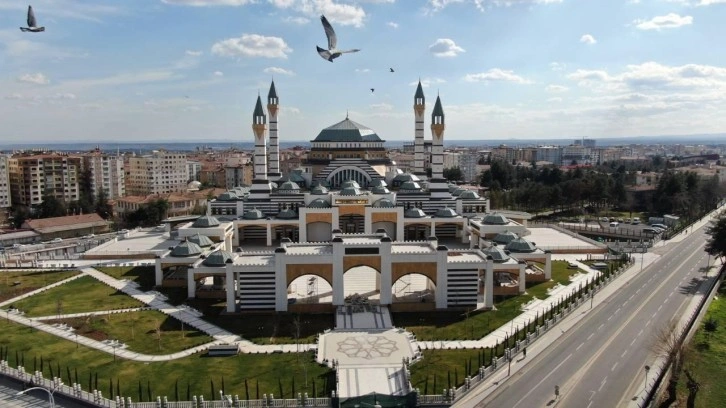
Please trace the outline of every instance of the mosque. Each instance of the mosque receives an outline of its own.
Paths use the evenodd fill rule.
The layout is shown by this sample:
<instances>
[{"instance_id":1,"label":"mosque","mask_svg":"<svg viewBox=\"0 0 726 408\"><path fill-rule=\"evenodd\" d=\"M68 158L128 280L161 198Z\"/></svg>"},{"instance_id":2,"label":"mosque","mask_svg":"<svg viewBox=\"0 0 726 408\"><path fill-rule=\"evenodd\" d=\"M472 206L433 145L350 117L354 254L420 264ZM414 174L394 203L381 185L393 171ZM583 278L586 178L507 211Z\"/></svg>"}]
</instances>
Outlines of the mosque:
<instances>
[{"instance_id":1,"label":"mosque","mask_svg":"<svg viewBox=\"0 0 726 408\"><path fill-rule=\"evenodd\" d=\"M414 97L414 173L401 172L389 158L383 140L373 130L348 118L321 130L313 141L305 166L284 175L280 172L278 122L279 98L273 81L267 97L266 113L259 94L253 111L252 128L255 137L253 185L236 187L209 201L207 214L174 230L181 243L156 258L156 285L187 287L188 297L217 297L225 299L228 313L262 310L309 312L326 312L346 303L344 274L355 268L364 267L375 269L375 289L365 295L394 310L430 310L492 308L494 295L523 293L526 280L549 280L551 256L523 238L529 214L504 215L490 212L489 202L474 191L448 184L443 176L445 116L441 99L437 96L431 115L431 177L427 177L424 152L425 95L419 81ZM400 290L414 275L423 283L414 290Z\"/></svg>"}]
</instances>

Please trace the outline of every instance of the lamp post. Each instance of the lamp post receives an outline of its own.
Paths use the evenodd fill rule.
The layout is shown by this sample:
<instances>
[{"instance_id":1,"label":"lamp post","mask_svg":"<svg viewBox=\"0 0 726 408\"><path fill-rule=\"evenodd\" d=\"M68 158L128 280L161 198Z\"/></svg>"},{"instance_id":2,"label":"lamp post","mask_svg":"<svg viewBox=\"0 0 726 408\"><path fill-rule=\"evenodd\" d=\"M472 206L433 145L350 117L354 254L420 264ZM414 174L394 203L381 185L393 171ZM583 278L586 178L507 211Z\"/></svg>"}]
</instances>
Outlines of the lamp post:
<instances>
[{"instance_id":1,"label":"lamp post","mask_svg":"<svg viewBox=\"0 0 726 408\"><path fill-rule=\"evenodd\" d=\"M648 373L650 369L650 367L649 365L645 365L644 367L645 373L645 382L644 391L647 391L648 381Z\"/></svg>"},{"instance_id":2,"label":"lamp post","mask_svg":"<svg viewBox=\"0 0 726 408\"><path fill-rule=\"evenodd\" d=\"M45 391L48 395L49 407L54 408L55 408L55 404L53 395L53 391L51 391L43 387L32 387L25 390L21 391L16 394L16 396L20 396L25 394L30 391L35 390L40 390Z\"/></svg>"}]
</instances>

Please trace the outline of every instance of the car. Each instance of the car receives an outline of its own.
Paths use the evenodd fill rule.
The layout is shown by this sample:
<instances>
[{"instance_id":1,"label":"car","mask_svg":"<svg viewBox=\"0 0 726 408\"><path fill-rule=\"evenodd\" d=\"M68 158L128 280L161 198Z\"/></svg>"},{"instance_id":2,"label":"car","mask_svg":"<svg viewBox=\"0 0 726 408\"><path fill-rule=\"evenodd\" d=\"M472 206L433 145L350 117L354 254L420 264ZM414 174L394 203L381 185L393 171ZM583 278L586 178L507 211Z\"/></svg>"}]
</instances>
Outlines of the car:
<instances>
[{"instance_id":1,"label":"car","mask_svg":"<svg viewBox=\"0 0 726 408\"><path fill-rule=\"evenodd\" d=\"M606 217L601 217L600 220L602 222L609 222L609 219Z\"/></svg>"},{"instance_id":2,"label":"car","mask_svg":"<svg viewBox=\"0 0 726 408\"><path fill-rule=\"evenodd\" d=\"M59 243L63 241L63 239L59 237L55 238L54 238L49 242L52 243Z\"/></svg>"},{"instance_id":3,"label":"car","mask_svg":"<svg viewBox=\"0 0 726 408\"><path fill-rule=\"evenodd\" d=\"M635 225L639 225L641 221L640 220L639 218L633 218L632 220L632 224Z\"/></svg>"},{"instance_id":4,"label":"car","mask_svg":"<svg viewBox=\"0 0 726 408\"><path fill-rule=\"evenodd\" d=\"M570 269L578 269L578 265L576 263L572 262L568 262L567 268L568 267Z\"/></svg>"},{"instance_id":5,"label":"car","mask_svg":"<svg viewBox=\"0 0 726 408\"><path fill-rule=\"evenodd\" d=\"M665 230L669 229L668 228L668 226L658 223L654 223L656 224L651 224L651 227L654 228L659 228Z\"/></svg>"},{"instance_id":6,"label":"car","mask_svg":"<svg viewBox=\"0 0 726 408\"><path fill-rule=\"evenodd\" d=\"M17 244L13 244L12 248L15 249L20 249L24 247L24 245L23 244L15 243Z\"/></svg>"},{"instance_id":7,"label":"car","mask_svg":"<svg viewBox=\"0 0 726 408\"><path fill-rule=\"evenodd\" d=\"M89 235L85 235L80 238L82 239L90 239L95 237L95 234L87 234Z\"/></svg>"},{"instance_id":8,"label":"car","mask_svg":"<svg viewBox=\"0 0 726 408\"><path fill-rule=\"evenodd\" d=\"M121 235L129 233L129 230L127 229L123 229L118 231L117 230L117 234Z\"/></svg>"}]
</instances>

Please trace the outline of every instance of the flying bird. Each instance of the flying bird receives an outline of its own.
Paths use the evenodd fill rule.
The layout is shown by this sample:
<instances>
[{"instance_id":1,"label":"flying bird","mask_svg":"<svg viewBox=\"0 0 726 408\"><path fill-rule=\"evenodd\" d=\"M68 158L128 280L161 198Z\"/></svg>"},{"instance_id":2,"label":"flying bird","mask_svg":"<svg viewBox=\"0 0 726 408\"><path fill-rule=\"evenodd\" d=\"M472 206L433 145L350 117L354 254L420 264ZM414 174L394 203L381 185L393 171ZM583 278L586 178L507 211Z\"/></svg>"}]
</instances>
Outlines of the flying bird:
<instances>
[{"instance_id":1,"label":"flying bird","mask_svg":"<svg viewBox=\"0 0 726 408\"><path fill-rule=\"evenodd\" d=\"M45 27L37 27L36 19L33 11L32 6L28 6L27 19L27 23L28 27L20 27L20 30L24 32L41 32L45 31Z\"/></svg>"},{"instance_id":2,"label":"flying bird","mask_svg":"<svg viewBox=\"0 0 726 408\"><path fill-rule=\"evenodd\" d=\"M372 93L376 90L374 88L370 88L370 90Z\"/></svg>"},{"instance_id":3,"label":"flying bird","mask_svg":"<svg viewBox=\"0 0 726 408\"><path fill-rule=\"evenodd\" d=\"M389 68L391 73L395 72L393 68Z\"/></svg>"},{"instance_id":4,"label":"flying bird","mask_svg":"<svg viewBox=\"0 0 726 408\"><path fill-rule=\"evenodd\" d=\"M321 57L331 62L336 58L340 57L343 53L352 53L360 51L359 49L343 50L337 50L337 38L333 28L325 16L321 14L321 21L325 31L327 37L328 43L328 50L324 49L318 46L316 46L318 52Z\"/></svg>"}]
</instances>

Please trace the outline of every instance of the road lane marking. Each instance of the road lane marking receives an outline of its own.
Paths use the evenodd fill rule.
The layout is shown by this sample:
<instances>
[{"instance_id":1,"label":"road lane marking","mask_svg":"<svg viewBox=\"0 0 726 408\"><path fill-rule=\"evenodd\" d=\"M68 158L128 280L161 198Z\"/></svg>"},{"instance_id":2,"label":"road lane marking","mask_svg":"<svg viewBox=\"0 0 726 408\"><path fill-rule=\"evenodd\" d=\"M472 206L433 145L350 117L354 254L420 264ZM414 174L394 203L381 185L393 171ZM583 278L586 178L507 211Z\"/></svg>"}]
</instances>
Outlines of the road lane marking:
<instances>
[{"instance_id":1,"label":"road lane marking","mask_svg":"<svg viewBox=\"0 0 726 408\"><path fill-rule=\"evenodd\" d=\"M630 346L633 346L636 340L636 338L633 338L633 339L630 344Z\"/></svg>"},{"instance_id":2,"label":"road lane marking","mask_svg":"<svg viewBox=\"0 0 726 408\"><path fill-rule=\"evenodd\" d=\"M587 406L587 408L590 408L593 403L593 402L591 399L589 403Z\"/></svg>"},{"instance_id":3,"label":"road lane marking","mask_svg":"<svg viewBox=\"0 0 726 408\"><path fill-rule=\"evenodd\" d=\"M641 329L638 334L638 336L642 335L643 331L643 329Z\"/></svg>"},{"instance_id":4,"label":"road lane marking","mask_svg":"<svg viewBox=\"0 0 726 408\"><path fill-rule=\"evenodd\" d=\"M581 343L576 349L577 352L584 344L585 343Z\"/></svg>"},{"instance_id":5,"label":"road lane marking","mask_svg":"<svg viewBox=\"0 0 726 408\"><path fill-rule=\"evenodd\" d=\"M621 355L621 358L625 356L627 352L627 348L626 351L625 349Z\"/></svg>"},{"instance_id":6,"label":"road lane marking","mask_svg":"<svg viewBox=\"0 0 726 408\"><path fill-rule=\"evenodd\" d=\"M587 338L587 340L589 340L593 337L594 333L591 333Z\"/></svg>"},{"instance_id":7,"label":"road lane marking","mask_svg":"<svg viewBox=\"0 0 726 408\"><path fill-rule=\"evenodd\" d=\"M600 326L599 325L597 330L603 329L602 328L604 325L604 323L602 324Z\"/></svg>"},{"instance_id":8,"label":"road lane marking","mask_svg":"<svg viewBox=\"0 0 726 408\"><path fill-rule=\"evenodd\" d=\"M607 377L605 377L601 383L600 387L598 388L598 392L601 391L607 381Z\"/></svg>"},{"instance_id":9,"label":"road lane marking","mask_svg":"<svg viewBox=\"0 0 726 408\"><path fill-rule=\"evenodd\" d=\"M548 374L526 393L517 403L512 406L512 408L515 408L533 392L545 381L563 365L568 360L573 356L570 354L561 362Z\"/></svg>"},{"instance_id":10,"label":"road lane marking","mask_svg":"<svg viewBox=\"0 0 726 408\"><path fill-rule=\"evenodd\" d=\"M652 321L650 320L648 320L645 326L647 327Z\"/></svg>"},{"instance_id":11,"label":"road lane marking","mask_svg":"<svg viewBox=\"0 0 726 408\"><path fill-rule=\"evenodd\" d=\"M618 362L615 362L611 368L611 371L614 371L616 368L618 364Z\"/></svg>"}]
</instances>

